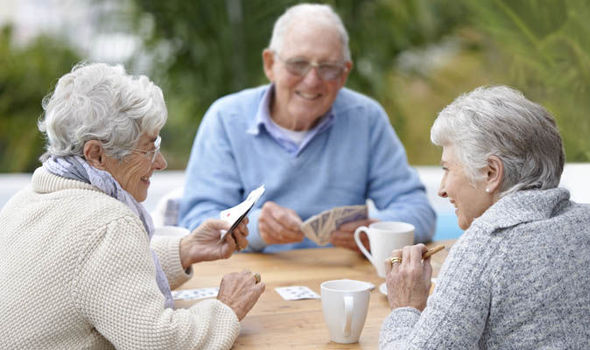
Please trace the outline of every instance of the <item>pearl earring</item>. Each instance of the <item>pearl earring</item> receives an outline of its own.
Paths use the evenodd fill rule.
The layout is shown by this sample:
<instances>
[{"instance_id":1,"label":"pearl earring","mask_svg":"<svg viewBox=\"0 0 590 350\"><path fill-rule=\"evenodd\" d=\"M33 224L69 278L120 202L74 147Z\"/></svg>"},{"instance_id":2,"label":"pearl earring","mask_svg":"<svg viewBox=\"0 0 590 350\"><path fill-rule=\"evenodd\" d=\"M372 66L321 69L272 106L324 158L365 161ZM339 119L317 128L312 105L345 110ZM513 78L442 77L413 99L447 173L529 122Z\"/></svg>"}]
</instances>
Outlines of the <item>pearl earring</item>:
<instances>
[{"instance_id":1,"label":"pearl earring","mask_svg":"<svg viewBox=\"0 0 590 350\"><path fill-rule=\"evenodd\" d=\"M490 191L489 187L488 189L487 187L485 190L486 193L489 193Z\"/></svg>"}]
</instances>

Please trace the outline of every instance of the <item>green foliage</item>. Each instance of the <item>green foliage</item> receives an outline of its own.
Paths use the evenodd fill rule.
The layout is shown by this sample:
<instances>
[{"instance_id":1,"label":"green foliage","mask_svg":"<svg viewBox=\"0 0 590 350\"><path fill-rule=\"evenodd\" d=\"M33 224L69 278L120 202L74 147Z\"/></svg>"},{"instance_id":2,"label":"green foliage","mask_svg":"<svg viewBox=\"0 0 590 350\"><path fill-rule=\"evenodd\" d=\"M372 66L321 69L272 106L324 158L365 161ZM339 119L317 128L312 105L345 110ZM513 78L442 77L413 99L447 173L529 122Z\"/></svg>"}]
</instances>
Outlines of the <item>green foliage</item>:
<instances>
[{"instance_id":1,"label":"green foliage","mask_svg":"<svg viewBox=\"0 0 590 350\"><path fill-rule=\"evenodd\" d=\"M289 7L301 1L283 0L231 0L223 1L195 0L191 1L177 0L160 1L150 0L134 0L136 15L136 29L140 32L145 32L146 22L151 29L144 38L148 50L156 56L163 50L170 54L155 64L150 74L162 87L166 93L170 116L169 121L162 133L166 139L174 140L174 145L167 144L164 149L171 168L184 168L195 132L202 116L211 103L221 96L267 82L262 70L261 52L267 47L275 20ZM395 70L396 56L402 51L431 42L435 42L452 32L456 24L464 22L461 6L450 0L388 0L368 1L342 0L325 2L331 4L342 17L350 35L350 44L355 66L349 79L348 86L376 98L388 109L393 123L405 142L408 121L401 113L399 103L391 92L391 72Z\"/></svg>"},{"instance_id":2,"label":"green foliage","mask_svg":"<svg viewBox=\"0 0 590 350\"><path fill-rule=\"evenodd\" d=\"M79 58L74 52L55 39L40 37L25 47L18 47L11 42L11 28L7 26L0 30L0 86L0 172L17 172L32 171L39 165L38 158L43 152L43 146L44 142L37 128L37 121L42 112L41 101L57 78L67 72Z\"/></svg>"},{"instance_id":3,"label":"green foliage","mask_svg":"<svg viewBox=\"0 0 590 350\"><path fill-rule=\"evenodd\" d=\"M502 74L507 76L506 82L521 90L530 98L548 108L556 117L566 148L567 162L590 162L590 119L588 115L590 108L590 21L590 2L583 0L567 0L563 1L541 0L521 0L515 1L495 0L467 2L474 18L473 25L488 36L486 64L498 75Z\"/></svg>"},{"instance_id":4,"label":"green foliage","mask_svg":"<svg viewBox=\"0 0 590 350\"><path fill-rule=\"evenodd\" d=\"M203 115L210 104L220 97L247 87L259 85L266 82L262 72L261 52L268 45L274 19L295 1L278 0L274 1L256 0L243 1L237 0L220 1L198 0L187 1L177 0L166 1L150 0L135 0L136 28L140 30L151 23L151 28L144 37L147 48L156 58L150 76L163 88L169 109L169 120L162 133L166 142L163 146L170 168L185 168L194 136Z\"/></svg>"},{"instance_id":5,"label":"green foliage","mask_svg":"<svg viewBox=\"0 0 590 350\"><path fill-rule=\"evenodd\" d=\"M434 80L435 72L426 67L409 71L400 68L398 59L402 53L440 43L450 36L454 36L458 29L467 23L464 7L458 0L392 0L352 1L337 1L332 5L342 17L350 36L350 44L355 64L347 86L374 98L384 106L395 129L406 148L410 162L414 164L437 164L440 157L440 151L430 144L429 130L436 114L446 103L433 104L432 91L428 91L430 96L419 104L409 106L408 102L419 98L419 94L410 88L411 80L431 90L437 90ZM447 85L459 86L460 78ZM454 90L444 89L447 93Z\"/></svg>"},{"instance_id":6,"label":"green foliage","mask_svg":"<svg viewBox=\"0 0 590 350\"><path fill-rule=\"evenodd\" d=\"M350 35L350 43L354 64L347 86L373 97L383 105L405 146L411 164L438 164L441 150L431 145L429 138L430 127L438 112L460 94L481 85L506 84L522 90L529 98L544 105L555 115L563 137L569 162L590 162L590 119L586 115L590 109L590 3L582 0L325 0L341 15ZM168 123L162 132L164 138L163 149L171 169L183 169L188 158L194 135L204 113L213 101L224 95L268 82L262 71L261 52L268 45L274 21L288 7L300 2L296 0L165 0L127 0L122 10L106 19L134 29L145 45L130 62L124 62L130 72L142 71L163 88L169 111ZM60 76L69 71L79 57L56 39L40 38L26 47L15 47L11 41L10 27L0 32L0 171L30 171L38 164L37 159L42 152L42 140L35 124L41 113L40 101ZM90 0L120 4L120 0Z\"/></svg>"}]
</instances>

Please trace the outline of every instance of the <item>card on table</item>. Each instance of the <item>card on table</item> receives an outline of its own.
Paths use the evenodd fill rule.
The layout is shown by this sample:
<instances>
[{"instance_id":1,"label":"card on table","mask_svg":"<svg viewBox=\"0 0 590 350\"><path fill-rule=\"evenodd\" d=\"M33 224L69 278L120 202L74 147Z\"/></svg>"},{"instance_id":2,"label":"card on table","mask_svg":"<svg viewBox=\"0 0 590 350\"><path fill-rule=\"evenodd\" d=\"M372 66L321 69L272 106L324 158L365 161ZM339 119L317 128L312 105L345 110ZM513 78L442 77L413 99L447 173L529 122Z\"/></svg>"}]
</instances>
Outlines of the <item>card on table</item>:
<instances>
[{"instance_id":1,"label":"card on table","mask_svg":"<svg viewBox=\"0 0 590 350\"><path fill-rule=\"evenodd\" d=\"M212 297L217 297L219 289L218 287L209 287L211 288L188 289L184 290L172 291L172 296L174 300L181 300L202 299Z\"/></svg>"},{"instance_id":2,"label":"card on table","mask_svg":"<svg viewBox=\"0 0 590 350\"><path fill-rule=\"evenodd\" d=\"M286 287L276 287L275 290L284 300L292 300L313 299L319 299L321 296L309 288L305 286L288 286Z\"/></svg>"}]
</instances>

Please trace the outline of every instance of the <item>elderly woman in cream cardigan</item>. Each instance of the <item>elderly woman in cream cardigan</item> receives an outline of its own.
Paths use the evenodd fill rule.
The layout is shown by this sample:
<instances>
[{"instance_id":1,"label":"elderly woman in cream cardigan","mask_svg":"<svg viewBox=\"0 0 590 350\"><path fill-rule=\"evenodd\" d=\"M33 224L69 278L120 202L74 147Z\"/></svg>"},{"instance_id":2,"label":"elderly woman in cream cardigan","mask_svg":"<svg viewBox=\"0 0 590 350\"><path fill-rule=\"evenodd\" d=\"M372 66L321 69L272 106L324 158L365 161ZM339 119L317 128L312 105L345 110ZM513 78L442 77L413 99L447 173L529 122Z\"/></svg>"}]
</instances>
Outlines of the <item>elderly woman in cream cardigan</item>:
<instances>
[{"instance_id":1,"label":"elderly woman in cream cardigan","mask_svg":"<svg viewBox=\"0 0 590 350\"><path fill-rule=\"evenodd\" d=\"M217 299L203 301L187 309L174 309L170 290L192 277L192 265L199 262L227 258L236 250L248 246L246 221L220 242L220 231L229 229L229 225L221 220L208 220L184 238L151 239L154 229L151 217L140 203L146 198L152 172L164 169L167 164L160 151L160 131L168 118L162 91L145 76L129 76L121 66L90 64L77 66L69 73L60 78L52 95L44 100L44 116L38 125L47 138L47 153L42 157L43 165L33 173L31 185L15 195L5 206L0 215L0 348L23 349L107 348L136 349L230 349L239 333L241 321L266 288L252 272L244 271L223 276Z\"/></svg>"}]
</instances>

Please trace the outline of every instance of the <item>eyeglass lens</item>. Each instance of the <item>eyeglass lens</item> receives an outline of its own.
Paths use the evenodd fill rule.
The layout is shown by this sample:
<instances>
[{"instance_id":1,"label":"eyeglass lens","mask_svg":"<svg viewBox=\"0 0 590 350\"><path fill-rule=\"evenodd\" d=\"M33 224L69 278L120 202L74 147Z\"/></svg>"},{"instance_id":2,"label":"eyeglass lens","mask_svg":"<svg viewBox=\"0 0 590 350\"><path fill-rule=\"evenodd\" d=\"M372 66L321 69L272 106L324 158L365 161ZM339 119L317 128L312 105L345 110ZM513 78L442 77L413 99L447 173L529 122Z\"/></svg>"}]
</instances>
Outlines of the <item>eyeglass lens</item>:
<instances>
[{"instance_id":1,"label":"eyeglass lens","mask_svg":"<svg viewBox=\"0 0 590 350\"><path fill-rule=\"evenodd\" d=\"M284 62L288 71L293 74L299 76L304 76L314 67L316 67L318 74L322 80L334 80L339 79L344 69L341 65L332 64L326 63L311 63L305 60L288 60Z\"/></svg>"},{"instance_id":2,"label":"eyeglass lens","mask_svg":"<svg viewBox=\"0 0 590 350\"><path fill-rule=\"evenodd\" d=\"M151 160L153 164L154 163L157 156L160 152L161 138L158 134L158 136L154 142L155 149L152 151L150 152L153 152Z\"/></svg>"}]
</instances>

